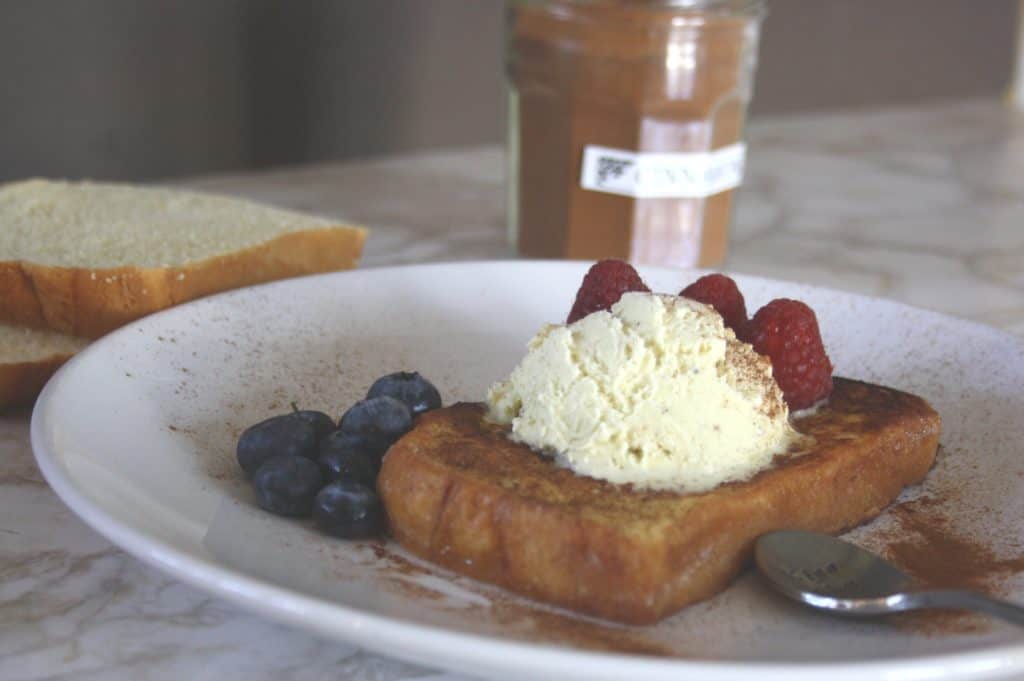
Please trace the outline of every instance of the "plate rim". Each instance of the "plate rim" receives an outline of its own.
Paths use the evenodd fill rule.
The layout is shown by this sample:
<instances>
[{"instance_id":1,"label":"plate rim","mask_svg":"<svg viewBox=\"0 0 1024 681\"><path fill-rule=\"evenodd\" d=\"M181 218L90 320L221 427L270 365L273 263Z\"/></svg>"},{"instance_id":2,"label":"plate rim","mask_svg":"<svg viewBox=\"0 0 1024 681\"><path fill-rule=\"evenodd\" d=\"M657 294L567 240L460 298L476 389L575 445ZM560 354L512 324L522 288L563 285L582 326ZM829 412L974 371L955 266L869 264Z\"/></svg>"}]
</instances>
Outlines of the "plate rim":
<instances>
[{"instance_id":1,"label":"plate rim","mask_svg":"<svg viewBox=\"0 0 1024 681\"><path fill-rule=\"evenodd\" d=\"M216 595L248 611L391 657L456 673L498 675L520 674L556 678L562 673L596 679L618 677L624 665L632 673L651 679L677 679L682 672L717 679L742 678L755 673L768 681L794 681L820 679L824 673L837 681L860 680L868 673L886 678L943 679L953 678L972 679L995 678L1024 670L1024 641L974 650L878 660L848 660L840 662L765 661L761 662L654 657L515 641L407 621L401 618L357 610L339 602L316 598L239 571L147 535L92 501L78 485L49 439L49 408L74 367L113 339L142 324L150 324L203 301L248 295L253 291L288 286L299 280L339 278L399 270L508 267L584 267L588 261L544 260L474 260L367 268L311 275L228 291L179 305L132 322L93 343L59 369L43 389L31 412L30 440L35 460L51 489L84 522L129 555L200 590ZM1024 349L1024 339L996 327L897 301L815 285L729 271L747 279L773 285L799 286L868 302L892 305L972 328L973 332L997 335ZM718 270L651 267L645 270L698 273Z\"/></svg>"}]
</instances>

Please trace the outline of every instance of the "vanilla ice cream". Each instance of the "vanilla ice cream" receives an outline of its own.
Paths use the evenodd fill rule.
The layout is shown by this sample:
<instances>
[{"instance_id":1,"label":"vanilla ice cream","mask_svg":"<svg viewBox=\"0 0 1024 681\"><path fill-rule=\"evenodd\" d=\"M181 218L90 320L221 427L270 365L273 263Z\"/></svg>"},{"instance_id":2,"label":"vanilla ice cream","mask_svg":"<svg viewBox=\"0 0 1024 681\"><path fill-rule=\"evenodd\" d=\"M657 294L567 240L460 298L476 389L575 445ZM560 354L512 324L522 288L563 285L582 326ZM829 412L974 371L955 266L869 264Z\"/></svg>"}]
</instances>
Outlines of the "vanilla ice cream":
<instances>
[{"instance_id":1,"label":"vanilla ice cream","mask_svg":"<svg viewBox=\"0 0 1024 681\"><path fill-rule=\"evenodd\" d=\"M609 312L595 312L572 324L545 326L530 342L529 351L507 380L493 385L488 394L489 419L511 425L511 437L560 460L578 474L648 488L695 492L708 490L724 482L744 479L769 466L774 456L785 451L797 436L788 423L788 409L772 376L770 362L739 341L712 308L681 297L646 293L625 293Z\"/></svg>"}]
</instances>

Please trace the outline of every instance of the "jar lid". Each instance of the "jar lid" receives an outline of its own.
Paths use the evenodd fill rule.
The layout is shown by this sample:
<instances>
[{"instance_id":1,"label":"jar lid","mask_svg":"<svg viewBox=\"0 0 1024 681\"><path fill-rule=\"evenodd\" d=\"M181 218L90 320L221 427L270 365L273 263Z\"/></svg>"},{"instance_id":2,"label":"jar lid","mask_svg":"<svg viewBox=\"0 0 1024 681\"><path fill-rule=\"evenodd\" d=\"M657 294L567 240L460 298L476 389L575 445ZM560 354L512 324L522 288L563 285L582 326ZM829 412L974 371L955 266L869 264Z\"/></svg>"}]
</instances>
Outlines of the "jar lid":
<instances>
[{"instance_id":1,"label":"jar lid","mask_svg":"<svg viewBox=\"0 0 1024 681\"><path fill-rule=\"evenodd\" d=\"M514 4L539 6L550 5L575 5L601 7L629 7L657 9L682 10L753 16L762 16L765 12L765 0L514 0Z\"/></svg>"},{"instance_id":2,"label":"jar lid","mask_svg":"<svg viewBox=\"0 0 1024 681\"><path fill-rule=\"evenodd\" d=\"M764 4L764 0L572 0L591 3L624 4L647 5L686 8L703 10L707 9L744 10L750 8L761 8Z\"/></svg>"}]
</instances>

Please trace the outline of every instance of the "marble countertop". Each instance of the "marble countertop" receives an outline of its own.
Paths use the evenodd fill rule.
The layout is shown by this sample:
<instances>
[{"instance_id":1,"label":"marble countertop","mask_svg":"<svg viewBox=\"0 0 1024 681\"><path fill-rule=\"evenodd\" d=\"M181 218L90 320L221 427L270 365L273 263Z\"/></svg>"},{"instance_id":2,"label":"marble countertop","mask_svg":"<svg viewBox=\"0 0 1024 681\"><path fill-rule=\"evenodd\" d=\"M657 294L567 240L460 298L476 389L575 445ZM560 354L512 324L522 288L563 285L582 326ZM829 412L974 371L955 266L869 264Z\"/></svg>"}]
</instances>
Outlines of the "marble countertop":
<instances>
[{"instance_id":1,"label":"marble countertop","mask_svg":"<svg viewBox=\"0 0 1024 681\"><path fill-rule=\"evenodd\" d=\"M725 270L805 282L894 299L1024 334L1024 116L989 100L904 109L759 120L751 124L749 165ZM310 680L317 679L455 679L275 624L175 581L121 552L80 522L50 491L34 464L28 440L28 410L0 415L0 681L73 678ZM175 184L236 195L364 223L373 229L362 266L509 257L504 238L503 152L498 147L482 147L364 161L315 165L264 172L179 180Z\"/></svg>"}]
</instances>

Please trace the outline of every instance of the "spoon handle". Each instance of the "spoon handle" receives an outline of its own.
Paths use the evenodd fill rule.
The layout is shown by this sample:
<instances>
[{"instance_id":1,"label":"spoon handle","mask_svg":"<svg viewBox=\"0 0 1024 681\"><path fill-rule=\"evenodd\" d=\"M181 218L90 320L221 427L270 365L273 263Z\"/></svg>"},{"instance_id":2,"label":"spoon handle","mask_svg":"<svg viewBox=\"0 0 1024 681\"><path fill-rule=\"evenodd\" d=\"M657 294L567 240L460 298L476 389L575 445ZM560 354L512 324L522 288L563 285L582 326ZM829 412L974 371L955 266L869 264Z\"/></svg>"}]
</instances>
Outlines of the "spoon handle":
<instances>
[{"instance_id":1,"label":"spoon handle","mask_svg":"<svg viewBox=\"0 0 1024 681\"><path fill-rule=\"evenodd\" d=\"M968 591L939 590L935 591L919 592L914 594L918 600L918 607L965 609L981 612L1020 626L1024 626L1024 607L1005 601L993 598L978 592Z\"/></svg>"}]
</instances>

